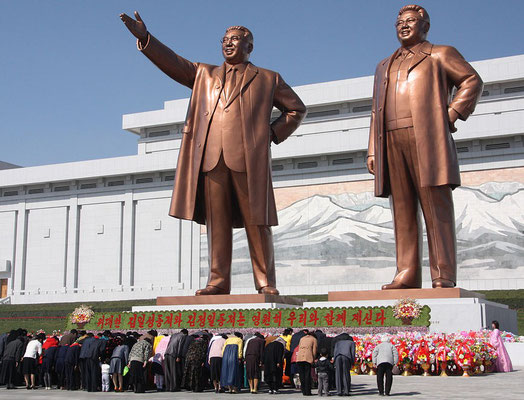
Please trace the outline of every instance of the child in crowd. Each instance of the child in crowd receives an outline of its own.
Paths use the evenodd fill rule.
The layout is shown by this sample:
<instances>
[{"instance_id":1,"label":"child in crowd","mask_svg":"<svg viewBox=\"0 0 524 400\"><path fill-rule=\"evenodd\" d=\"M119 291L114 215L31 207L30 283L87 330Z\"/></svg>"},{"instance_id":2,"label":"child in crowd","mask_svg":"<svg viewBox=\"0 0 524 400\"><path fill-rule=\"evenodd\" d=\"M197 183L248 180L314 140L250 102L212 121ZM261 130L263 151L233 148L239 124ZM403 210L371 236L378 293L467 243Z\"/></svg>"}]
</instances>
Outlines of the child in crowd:
<instances>
[{"instance_id":1,"label":"child in crowd","mask_svg":"<svg viewBox=\"0 0 524 400\"><path fill-rule=\"evenodd\" d=\"M328 358L329 353L328 353L327 349L323 348L319 351L321 356L319 359L314 365L316 368L318 379L318 395L322 397L324 393L327 396L329 396L329 372L333 367L331 362Z\"/></svg>"},{"instance_id":2,"label":"child in crowd","mask_svg":"<svg viewBox=\"0 0 524 400\"><path fill-rule=\"evenodd\" d=\"M111 381L109 372L110 370L110 366L109 364L110 360L106 358L102 364L101 363L102 384L102 391L105 392L109 392L110 388L110 383Z\"/></svg>"}]
</instances>

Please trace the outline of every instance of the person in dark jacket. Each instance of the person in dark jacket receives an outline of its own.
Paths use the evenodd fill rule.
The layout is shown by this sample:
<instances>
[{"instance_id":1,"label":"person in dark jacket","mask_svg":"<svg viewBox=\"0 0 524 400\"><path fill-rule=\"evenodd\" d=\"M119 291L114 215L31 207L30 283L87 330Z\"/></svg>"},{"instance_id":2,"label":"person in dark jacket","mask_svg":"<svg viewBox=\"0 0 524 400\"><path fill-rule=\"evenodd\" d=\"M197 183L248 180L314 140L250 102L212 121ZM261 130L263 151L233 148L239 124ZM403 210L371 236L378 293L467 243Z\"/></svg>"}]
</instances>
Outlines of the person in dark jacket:
<instances>
[{"instance_id":1,"label":"person in dark jacket","mask_svg":"<svg viewBox=\"0 0 524 400\"><path fill-rule=\"evenodd\" d=\"M23 336L19 336L12 340L7 344L5 349L3 353L2 361L1 380L6 383L7 389L15 389L16 370L18 366L22 359L24 352L24 346L25 342Z\"/></svg>"},{"instance_id":2,"label":"person in dark jacket","mask_svg":"<svg viewBox=\"0 0 524 400\"><path fill-rule=\"evenodd\" d=\"M318 395L321 396L325 394L329 397L329 371L333 369L332 361L328 358L329 356L329 351L325 348L320 349L320 358L313 365L316 369L318 380Z\"/></svg>"},{"instance_id":3,"label":"person in dark jacket","mask_svg":"<svg viewBox=\"0 0 524 400\"><path fill-rule=\"evenodd\" d=\"M264 351L264 379L269 388L269 394L276 394L280 388L282 383L283 368L283 364L286 342L281 336L275 340L267 344Z\"/></svg>"},{"instance_id":4,"label":"person in dark jacket","mask_svg":"<svg viewBox=\"0 0 524 400\"><path fill-rule=\"evenodd\" d=\"M185 328L179 332L172 335L169 342L164 355L165 380L166 390L172 392L179 391L180 389L183 376L183 352L185 343L188 337L188 332Z\"/></svg>"},{"instance_id":5,"label":"person in dark jacket","mask_svg":"<svg viewBox=\"0 0 524 400\"><path fill-rule=\"evenodd\" d=\"M0 335L0 372L1 370L1 369L3 353L7 344L6 341L9 335L8 333L2 333L4 334ZM1 375L0 377L0 385L4 384L5 383L1 381Z\"/></svg>"},{"instance_id":6,"label":"person in dark jacket","mask_svg":"<svg viewBox=\"0 0 524 400\"><path fill-rule=\"evenodd\" d=\"M246 368L246 375L249 385L251 393L258 393L258 385L261 378L261 367L263 362L265 342L264 338L258 331L252 338L248 339L244 355L244 361Z\"/></svg>"},{"instance_id":7,"label":"person in dark jacket","mask_svg":"<svg viewBox=\"0 0 524 400\"><path fill-rule=\"evenodd\" d=\"M346 396L350 395L351 381L350 369L354 362L355 358L355 344L352 337L345 333L343 333L335 338L334 342L335 342L333 353L335 366L335 377L337 394L341 396L344 395Z\"/></svg>"},{"instance_id":8,"label":"person in dark jacket","mask_svg":"<svg viewBox=\"0 0 524 400\"><path fill-rule=\"evenodd\" d=\"M51 336L42 344L43 351L42 358L41 371L46 389L51 389L52 377L54 370L56 355L58 348L58 344L59 342L57 336Z\"/></svg>"},{"instance_id":9,"label":"person in dark jacket","mask_svg":"<svg viewBox=\"0 0 524 400\"><path fill-rule=\"evenodd\" d=\"M89 392L99 391L98 381L101 377L100 367L99 363L103 348L100 341L102 340L94 337L93 333L88 333L86 338L80 343L82 345L79 356L80 360L83 360L84 365L83 374L84 388Z\"/></svg>"},{"instance_id":10,"label":"person in dark jacket","mask_svg":"<svg viewBox=\"0 0 524 400\"><path fill-rule=\"evenodd\" d=\"M0 335L0 364L1 366L1 361L6 344L7 344L6 341L9 335L8 333L4 333Z\"/></svg>"},{"instance_id":11,"label":"person in dark jacket","mask_svg":"<svg viewBox=\"0 0 524 400\"><path fill-rule=\"evenodd\" d=\"M59 342L59 346L69 346L75 342L78 339L79 335L77 330L76 329L72 329L69 333L63 335L60 340ZM84 333L82 334L85 334L85 330Z\"/></svg>"},{"instance_id":12,"label":"person in dark jacket","mask_svg":"<svg viewBox=\"0 0 524 400\"><path fill-rule=\"evenodd\" d=\"M298 346L301 339L305 336L306 336L305 330L300 330L292 335L290 345L291 359L290 357L291 364L290 371L291 377L292 377L298 374L298 366L296 362L297 361L293 362L294 361L296 357L296 353L298 350ZM292 355L295 354L295 356Z\"/></svg>"},{"instance_id":13,"label":"person in dark jacket","mask_svg":"<svg viewBox=\"0 0 524 400\"><path fill-rule=\"evenodd\" d=\"M79 357L81 346L79 343L74 343L69 346L65 346L64 369L64 385L67 390L76 390L79 386L80 377L79 362Z\"/></svg>"},{"instance_id":14,"label":"person in dark jacket","mask_svg":"<svg viewBox=\"0 0 524 400\"><path fill-rule=\"evenodd\" d=\"M61 346L60 343L57 352L55 356L55 371L57 375L57 387L61 389L65 389L65 358L67 353L70 346L66 344Z\"/></svg>"},{"instance_id":15,"label":"person in dark jacket","mask_svg":"<svg viewBox=\"0 0 524 400\"><path fill-rule=\"evenodd\" d=\"M328 355L326 356L329 360L333 360L333 347L332 343L334 338L328 336L321 331L316 329L315 334L317 336L318 344L318 349L326 349ZM333 368L328 371L329 389L335 388L335 369Z\"/></svg>"}]
</instances>

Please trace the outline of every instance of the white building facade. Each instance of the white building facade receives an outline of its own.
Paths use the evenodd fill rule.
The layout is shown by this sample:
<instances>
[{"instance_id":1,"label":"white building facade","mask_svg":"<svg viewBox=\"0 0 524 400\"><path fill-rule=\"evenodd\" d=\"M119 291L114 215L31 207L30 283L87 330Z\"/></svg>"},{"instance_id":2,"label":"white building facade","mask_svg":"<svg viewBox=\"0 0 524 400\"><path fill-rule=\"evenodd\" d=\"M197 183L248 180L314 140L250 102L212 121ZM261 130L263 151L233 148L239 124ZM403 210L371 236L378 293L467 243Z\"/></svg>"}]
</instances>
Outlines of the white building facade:
<instances>
[{"instance_id":1,"label":"white building facade","mask_svg":"<svg viewBox=\"0 0 524 400\"><path fill-rule=\"evenodd\" d=\"M207 276L207 247L205 231L200 225L168 217L168 210L188 99L166 102L163 110L123 115L123 128L138 136L138 154L133 156L22 168L2 164L0 171L0 278L3 302L23 303L152 298L162 295L189 295L205 284ZM301 127L284 143L272 147L274 184L280 223L274 230L278 287L282 294L325 293L330 290L355 290L376 289L393 278L395 267L394 240L388 200L373 198L373 182L365 167L370 117L373 76L294 87L308 108L308 115ZM464 186L454 191L458 244L459 286L468 289L516 289L524 286L524 55L472 62L485 82L484 92L475 112L466 123L458 121L455 137ZM246 241L243 231L237 231L234 239L233 293L254 293ZM430 287L428 268L424 268L424 286Z\"/></svg>"}]
</instances>

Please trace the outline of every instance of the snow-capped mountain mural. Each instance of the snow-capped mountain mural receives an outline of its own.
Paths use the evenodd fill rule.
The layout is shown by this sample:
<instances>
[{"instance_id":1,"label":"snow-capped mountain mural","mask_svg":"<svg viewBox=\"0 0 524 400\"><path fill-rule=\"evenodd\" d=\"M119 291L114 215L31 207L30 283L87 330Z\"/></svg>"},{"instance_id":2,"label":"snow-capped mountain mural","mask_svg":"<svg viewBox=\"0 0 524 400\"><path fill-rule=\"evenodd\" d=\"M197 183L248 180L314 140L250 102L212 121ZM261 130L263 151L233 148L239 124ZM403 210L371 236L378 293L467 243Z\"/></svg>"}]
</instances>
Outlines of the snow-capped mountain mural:
<instances>
[{"instance_id":1,"label":"snow-capped mountain mural","mask_svg":"<svg viewBox=\"0 0 524 400\"><path fill-rule=\"evenodd\" d=\"M332 194L319 194L300 200L279 211L279 225L273 228L278 286L321 284L384 283L392 279L395 269L395 247L393 227L389 201L374 197L372 192ZM460 187L453 191L454 196L459 268L459 280L476 279L485 279L516 276L522 278L524 274L524 184L517 182L490 182L476 187ZM243 229L234 232L233 275L234 287L252 286L251 269L247 241ZM202 234L201 276L205 283L207 275L207 238ZM424 265L428 263L426 238L424 234ZM423 268L424 277L429 276L428 268Z\"/></svg>"}]
</instances>

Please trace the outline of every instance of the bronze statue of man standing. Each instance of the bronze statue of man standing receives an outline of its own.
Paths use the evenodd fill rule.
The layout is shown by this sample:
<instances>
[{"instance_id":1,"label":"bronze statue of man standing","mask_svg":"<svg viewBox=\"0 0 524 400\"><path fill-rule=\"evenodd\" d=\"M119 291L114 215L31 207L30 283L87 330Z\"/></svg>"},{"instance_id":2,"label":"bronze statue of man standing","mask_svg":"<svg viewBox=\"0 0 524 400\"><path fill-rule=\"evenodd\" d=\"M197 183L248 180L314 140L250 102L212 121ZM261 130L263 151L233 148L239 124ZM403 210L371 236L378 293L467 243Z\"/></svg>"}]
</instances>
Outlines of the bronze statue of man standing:
<instances>
[{"instance_id":1,"label":"bronze statue of man standing","mask_svg":"<svg viewBox=\"0 0 524 400\"><path fill-rule=\"evenodd\" d=\"M138 49L169 77L192 90L178 161L169 215L175 217L194 221L207 226L210 272L206 288L197 291L196 295L229 294L231 289L232 227L245 227L248 241L256 289L263 294L279 294L276 284L273 241L271 226L278 224L271 174L271 141L276 144L281 143L297 129L306 114L306 108L298 96L284 81L278 73L257 67L248 62L253 46L253 34L246 28L238 25L228 28L222 40L222 52L225 62L219 66L191 62L179 56L149 33L139 14L135 12L136 20L125 14L119 16L137 40ZM282 113L274 122L270 122L273 107L278 108Z\"/></svg>"},{"instance_id":2,"label":"bronze statue of man standing","mask_svg":"<svg viewBox=\"0 0 524 400\"><path fill-rule=\"evenodd\" d=\"M455 287L457 270L455 224L452 190L461 184L455 144L451 134L456 131L455 125L456 119L466 120L474 110L482 91L483 83L478 74L456 49L450 46L434 45L425 40L431 23L426 9L416 5L407 5L400 10L395 24L398 39L402 45L392 55L379 63L376 69L367 163L368 171L375 175L375 197L391 197L396 247L397 272L391 284L382 285L382 289L421 288L422 228L418 216L418 204L420 203L426 225L432 286L438 288ZM452 91L455 86L456 93L452 98Z\"/></svg>"}]
</instances>

